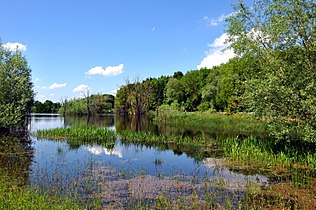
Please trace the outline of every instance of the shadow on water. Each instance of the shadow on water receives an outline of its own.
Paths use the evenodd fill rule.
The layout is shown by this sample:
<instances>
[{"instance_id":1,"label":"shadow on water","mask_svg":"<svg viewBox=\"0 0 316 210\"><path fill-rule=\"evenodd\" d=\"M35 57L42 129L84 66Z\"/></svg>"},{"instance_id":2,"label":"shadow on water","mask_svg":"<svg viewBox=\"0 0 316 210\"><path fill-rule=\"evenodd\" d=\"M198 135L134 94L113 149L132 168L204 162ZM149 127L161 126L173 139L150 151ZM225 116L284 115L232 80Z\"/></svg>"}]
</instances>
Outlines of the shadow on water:
<instances>
[{"instance_id":1,"label":"shadow on water","mask_svg":"<svg viewBox=\"0 0 316 210\"><path fill-rule=\"evenodd\" d=\"M84 116L66 116L64 120L64 127L78 127L85 126L104 127L113 127L114 125L114 116L112 115L97 115L92 117Z\"/></svg>"},{"instance_id":2,"label":"shadow on water","mask_svg":"<svg viewBox=\"0 0 316 210\"><path fill-rule=\"evenodd\" d=\"M123 131L143 132L148 133L159 135L173 136L192 137L190 138L197 137L201 137L214 140L228 138L233 137L244 138L248 136L255 136L259 134L255 131L249 131L242 133L237 130L228 130L218 129L214 129L203 126L199 127L182 126L167 125L164 123L159 123L155 121L152 117L146 116L134 116L124 115L122 116L115 116L115 122L114 120L115 127L118 132Z\"/></svg>"},{"instance_id":3,"label":"shadow on water","mask_svg":"<svg viewBox=\"0 0 316 210\"><path fill-rule=\"evenodd\" d=\"M11 180L7 180L19 186L22 186L30 182L29 181L30 167L32 163L34 155L34 151L30 141L23 138L0 136L0 178L2 174L2 176L9 177Z\"/></svg>"}]
</instances>

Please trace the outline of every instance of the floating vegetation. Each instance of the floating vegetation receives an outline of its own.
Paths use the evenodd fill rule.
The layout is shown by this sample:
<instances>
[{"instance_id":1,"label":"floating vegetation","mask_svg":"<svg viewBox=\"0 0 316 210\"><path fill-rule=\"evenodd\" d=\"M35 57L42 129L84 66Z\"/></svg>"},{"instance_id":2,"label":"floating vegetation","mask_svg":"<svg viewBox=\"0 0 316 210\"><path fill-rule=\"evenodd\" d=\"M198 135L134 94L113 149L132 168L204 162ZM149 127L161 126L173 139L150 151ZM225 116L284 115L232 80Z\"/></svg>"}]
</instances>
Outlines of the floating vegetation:
<instances>
[{"instance_id":1,"label":"floating vegetation","mask_svg":"<svg viewBox=\"0 0 316 210\"><path fill-rule=\"evenodd\" d=\"M39 130L34 133L37 138L42 139L43 139L66 140L70 145L72 148L76 148L80 146L81 145L85 145L98 144L108 148L113 148L116 139L116 135L114 131L105 128L87 127L80 127L60 128L41 130Z\"/></svg>"}]
</instances>

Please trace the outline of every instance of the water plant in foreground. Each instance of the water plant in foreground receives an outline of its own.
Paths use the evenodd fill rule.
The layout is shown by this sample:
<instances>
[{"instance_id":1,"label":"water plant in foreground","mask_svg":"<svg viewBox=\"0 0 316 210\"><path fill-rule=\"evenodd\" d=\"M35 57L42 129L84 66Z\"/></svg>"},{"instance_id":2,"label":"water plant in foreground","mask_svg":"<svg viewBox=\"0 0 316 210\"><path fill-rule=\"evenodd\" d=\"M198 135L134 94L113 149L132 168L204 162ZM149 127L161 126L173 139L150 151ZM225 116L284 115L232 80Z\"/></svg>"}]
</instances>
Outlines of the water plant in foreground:
<instances>
[{"instance_id":1,"label":"water plant in foreground","mask_svg":"<svg viewBox=\"0 0 316 210\"><path fill-rule=\"evenodd\" d=\"M39 130L34 133L37 138L42 139L66 140L70 145L74 146L88 144L98 144L104 146L108 148L112 148L114 145L116 139L116 135L114 131L104 128L100 128L85 126L87 127L79 127L59 128L51 129Z\"/></svg>"},{"instance_id":2,"label":"water plant in foreground","mask_svg":"<svg viewBox=\"0 0 316 210\"><path fill-rule=\"evenodd\" d=\"M220 140L219 142L224 148L225 152L225 156L233 161L242 163L249 164L258 168L271 170L283 171L283 174L285 169L289 170L296 167L302 168L307 170L308 169L315 173L316 169L316 158L315 145L302 145L302 142L299 146L288 143L276 142L272 139L260 139L253 137L248 137L244 139L234 138L228 138L224 140ZM305 144L311 144L309 143L305 142Z\"/></svg>"}]
</instances>

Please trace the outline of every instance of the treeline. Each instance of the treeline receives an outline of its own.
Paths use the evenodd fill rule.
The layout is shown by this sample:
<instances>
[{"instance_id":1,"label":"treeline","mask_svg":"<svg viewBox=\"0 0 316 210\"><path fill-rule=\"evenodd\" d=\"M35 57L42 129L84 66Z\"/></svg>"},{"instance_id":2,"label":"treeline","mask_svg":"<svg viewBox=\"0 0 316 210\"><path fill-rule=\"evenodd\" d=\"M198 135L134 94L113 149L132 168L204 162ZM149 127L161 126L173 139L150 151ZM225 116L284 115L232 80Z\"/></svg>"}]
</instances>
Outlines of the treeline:
<instances>
[{"instance_id":1,"label":"treeline","mask_svg":"<svg viewBox=\"0 0 316 210\"><path fill-rule=\"evenodd\" d=\"M34 94L33 89L33 85L31 81L31 70L28 65L27 61L20 51L17 49L13 52L4 48L0 41L0 133L12 133L18 131L22 131L27 129L27 116L31 111L33 100Z\"/></svg>"},{"instance_id":2,"label":"treeline","mask_svg":"<svg viewBox=\"0 0 316 210\"><path fill-rule=\"evenodd\" d=\"M146 114L152 111L156 111L159 106L164 105L169 105L173 108L180 111L210 111L212 112L219 111L231 113L232 112L245 112L249 110L244 102L245 82L254 76L254 72L258 71L257 62L255 57L245 57L239 58L237 57L230 60L228 63L208 69L193 70L184 74L181 72L175 72L173 76L164 76L157 78L150 78L143 81L136 81L133 83L129 83L123 86L117 91L115 107L118 114Z\"/></svg>"},{"instance_id":3,"label":"treeline","mask_svg":"<svg viewBox=\"0 0 316 210\"><path fill-rule=\"evenodd\" d=\"M123 86L118 90L115 107L118 114L146 114L164 104L181 111L224 111L228 113L235 112L252 112L255 116L268 123L271 137L283 141L303 141L316 142L316 26L316 6L315 1L311 0L270 1L254 0L251 6L240 0L234 7L235 13L226 20L228 28L226 32L228 36L227 41L237 56L227 63L214 68L189 71L184 76L181 72L177 72L171 77L162 77L155 79L150 78L143 81L134 81Z\"/></svg>"},{"instance_id":4,"label":"treeline","mask_svg":"<svg viewBox=\"0 0 316 210\"><path fill-rule=\"evenodd\" d=\"M109 94L95 94L91 95L87 94L85 98L72 99L70 100L65 99L62 101L62 105L59 110L59 114L60 113L64 115L89 115L87 116L104 114L113 113L114 105L114 96Z\"/></svg>"},{"instance_id":5,"label":"treeline","mask_svg":"<svg viewBox=\"0 0 316 210\"><path fill-rule=\"evenodd\" d=\"M32 108L32 113L57 113L61 107L61 104L58 102L53 102L49 100L47 100L43 103L39 101L35 101Z\"/></svg>"}]
</instances>

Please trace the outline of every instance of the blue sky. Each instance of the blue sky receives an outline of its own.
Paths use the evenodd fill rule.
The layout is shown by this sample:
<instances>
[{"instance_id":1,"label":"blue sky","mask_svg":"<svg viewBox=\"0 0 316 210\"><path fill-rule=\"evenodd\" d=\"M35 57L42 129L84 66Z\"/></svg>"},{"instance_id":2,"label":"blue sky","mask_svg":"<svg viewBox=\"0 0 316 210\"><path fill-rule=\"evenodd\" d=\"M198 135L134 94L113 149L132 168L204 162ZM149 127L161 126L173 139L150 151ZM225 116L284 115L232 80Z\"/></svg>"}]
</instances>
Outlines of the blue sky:
<instances>
[{"instance_id":1,"label":"blue sky","mask_svg":"<svg viewBox=\"0 0 316 210\"><path fill-rule=\"evenodd\" d=\"M43 101L47 99L57 101L66 96L69 98L80 97L82 91L87 88L91 88L91 93L107 93L112 94L119 87L124 84L127 78L132 81L137 77L143 79L165 75L171 75L176 71L185 72L203 67L210 67L220 64L233 56L232 51L220 52L225 46L223 42L225 25L223 19L233 12L231 5L237 1L227 0L223 1L217 0L95 0L91 1L85 0L0 0L1 9L0 16L0 35L3 45L8 49L16 48L17 43L27 59L32 71L32 76L37 95L37 99Z\"/></svg>"}]
</instances>

